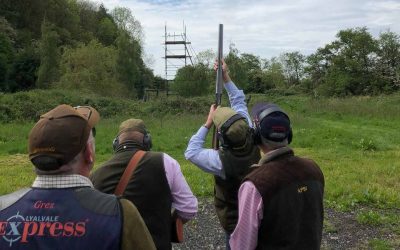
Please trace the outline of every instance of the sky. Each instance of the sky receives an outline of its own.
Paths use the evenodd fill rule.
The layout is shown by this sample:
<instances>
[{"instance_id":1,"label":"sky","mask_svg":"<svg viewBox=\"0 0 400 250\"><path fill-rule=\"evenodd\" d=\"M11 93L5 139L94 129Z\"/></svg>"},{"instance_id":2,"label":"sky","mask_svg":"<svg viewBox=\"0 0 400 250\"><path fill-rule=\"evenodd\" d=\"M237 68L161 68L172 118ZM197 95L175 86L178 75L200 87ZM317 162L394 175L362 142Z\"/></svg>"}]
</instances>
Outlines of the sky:
<instances>
[{"instance_id":1,"label":"sky","mask_svg":"<svg viewBox=\"0 0 400 250\"><path fill-rule=\"evenodd\" d=\"M286 52L300 51L304 56L313 53L319 48L335 40L338 31L345 29L365 26L374 37L378 37L380 33L389 30L400 35L400 0L240 0L103 0L102 2L107 9L111 10L115 7L126 7L130 9L135 17L142 25L144 32L144 52L148 66L153 69L155 75L165 77L164 44L165 25L167 25L167 32L179 34L183 32L183 23L185 24L187 37L196 53L210 49L217 52L218 44L218 24L224 24L224 54L229 53L229 44L233 43L240 53L250 53L265 59L269 59Z\"/></svg>"}]
</instances>

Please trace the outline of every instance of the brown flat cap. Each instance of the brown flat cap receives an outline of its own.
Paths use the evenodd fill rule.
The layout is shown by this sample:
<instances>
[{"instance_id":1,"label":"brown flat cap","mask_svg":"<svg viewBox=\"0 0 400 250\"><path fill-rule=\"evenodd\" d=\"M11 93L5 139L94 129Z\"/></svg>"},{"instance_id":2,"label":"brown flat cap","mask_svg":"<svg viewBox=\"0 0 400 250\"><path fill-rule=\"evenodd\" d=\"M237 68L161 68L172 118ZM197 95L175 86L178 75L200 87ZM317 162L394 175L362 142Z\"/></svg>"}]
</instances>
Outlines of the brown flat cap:
<instances>
[{"instance_id":1,"label":"brown flat cap","mask_svg":"<svg viewBox=\"0 0 400 250\"><path fill-rule=\"evenodd\" d=\"M87 106L82 106L74 107L64 104L58 106L40 117L40 119L32 129L29 135L29 158L36 167L42 170L53 170L71 161L77 154L83 150L89 137L91 129L97 124L100 118L99 114L94 108ZM48 159L55 160L52 164L38 165L36 160L42 157L46 157Z\"/></svg>"}]
</instances>

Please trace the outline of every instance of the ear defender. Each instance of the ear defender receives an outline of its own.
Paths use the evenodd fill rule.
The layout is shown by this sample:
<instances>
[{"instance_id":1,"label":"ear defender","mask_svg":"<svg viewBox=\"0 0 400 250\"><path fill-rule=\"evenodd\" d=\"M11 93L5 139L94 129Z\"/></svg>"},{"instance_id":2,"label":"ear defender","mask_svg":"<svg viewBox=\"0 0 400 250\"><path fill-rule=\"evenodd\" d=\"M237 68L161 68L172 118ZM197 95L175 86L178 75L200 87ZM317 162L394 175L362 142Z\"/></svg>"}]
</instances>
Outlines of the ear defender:
<instances>
[{"instance_id":1,"label":"ear defender","mask_svg":"<svg viewBox=\"0 0 400 250\"><path fill-rule=\"evenodd\" d=\"M147 151L151 150L152 146L152 141L150 133L148 133L147 130L143 137L143 141L142 144L145 150ZM112 143L113 151L116 152L120 146L119 139L119 135L115 137Z\"/></svg>"},{"instance_id":2,"label":"ear defender","mask_svg":"<svg viewBox=\"0 0 400 250\"><path fill-rule=\"evenodd\" d=\"M117 151L117 150L119 146L119 136L118 136L116 137L115 137L112 143L113 150L114 152Z\"/></svg>"},{"instance_id":3,"label":"ear defender","mask_svg":"<svg viewBox=\"0 0 400 250\"><path fill-rule=\"evenodd\" d=\"M143 144L144 148L148 151L151 150L152 146L152 140L151 135L147 130L145 134L144 135L143 140Z\"/></svg>"},{"instance_id":4,"label":"ear defender","mask_svg":"<svg viewBox=\"0 0 400 250\"><path fill-rule=\"evenodd\" d=\"M278 112L284 114L290 122L289 116L281 109L277 106L273 106L268 108L261 112L253 118L253 122L254 126L253 131L253 138L255 145L259 145L262 143L261 136L261 128L260 123L261 125L262 120L273 113ZM289 127L289 131L287 136L288 144L290 144L292 140L293 136L292 129L290 125ZM268 134L271 138L265 138L268 139L272 139L272 135L272 133Z\"/></svg>"}]
</instances>

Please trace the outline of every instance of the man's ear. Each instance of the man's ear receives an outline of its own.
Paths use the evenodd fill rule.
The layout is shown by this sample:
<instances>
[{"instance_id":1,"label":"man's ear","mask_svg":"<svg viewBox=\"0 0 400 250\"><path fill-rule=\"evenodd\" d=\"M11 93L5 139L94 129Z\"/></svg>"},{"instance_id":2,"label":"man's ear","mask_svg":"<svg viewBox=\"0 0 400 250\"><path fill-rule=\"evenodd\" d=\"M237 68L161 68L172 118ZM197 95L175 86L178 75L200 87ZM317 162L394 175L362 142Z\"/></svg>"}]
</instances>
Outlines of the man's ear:
<instances>
[{"instance_id":1,"label":"man's ear","mask_svg":"<svg viewBox=\"0 0 400 250\"><path fill-rule=\"evenodd\" d=\"M94 162L95 157L94 152L94 146L92 142L87 142L86 144L86 148L84 152L84 158L85 162L89 164L93 164Z\"/></svg>"}]
</instances>

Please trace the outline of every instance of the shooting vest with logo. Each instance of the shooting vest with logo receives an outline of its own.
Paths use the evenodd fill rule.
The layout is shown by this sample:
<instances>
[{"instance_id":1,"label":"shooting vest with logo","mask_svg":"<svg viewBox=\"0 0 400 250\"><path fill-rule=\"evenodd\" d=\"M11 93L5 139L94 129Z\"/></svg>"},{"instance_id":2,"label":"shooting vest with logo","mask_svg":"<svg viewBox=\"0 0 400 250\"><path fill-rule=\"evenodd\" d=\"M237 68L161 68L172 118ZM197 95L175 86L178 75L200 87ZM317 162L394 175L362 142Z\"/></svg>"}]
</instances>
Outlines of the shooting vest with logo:
<instances>
[{"instance_id":1,"label":"shooting vest with logo","mask_svg":"<svg viewBox=\"0 0 400 250\"><path fill-rule=\"evenodd\" d=\"M256 249L320 249L322 231L323 215L323 207L324 177L319 167L314 161L294 156L293 151L289 148L285 147L277 150L281 151L265 161L249 174L243 181L250 180L255 186L261 195L263 200L263 218L260 225L258 237L258 244Z\"/></svg>"},{"instance_id":2,"label":"shooting vest with logo","mask_svg":"<svg viewBox=\"0 0 400 250\"><path fill-rule=\"evenodd\" d=\"M214 176L215 181L214 196L214 201L218 218L222 227L229 233L232 233L236 226L238 217L238 191L242 180L250 171L250 166L258 162L260 158L260 152L257 146L255 146L250 142L248 148L237 151L230 149L221 148L219 151L219 156L221 160L226 177L225 180L217 176Z\"/></svg>"},{"instance_id":3,"label":"shooting vest with logo","mask_svg":"<svg viewBox=\"0 0 400 250\"><path fill-rule=\"evenodd\" d=\"M91 188L44 189L34 188L28 191L16 202L0 211L0 249L93 249L97 250L106 249L120 249L120 242L122 223L121 209L117 198L109 195L103 194Z\"/></svg>"},{"instance_id":4,"label":"shooting vest with logo","mask_svg":"<svg viewBox=\"0 0 400 250\"><path fill-rule=\"evenodd\" d=\"M170 188L167 179L165 171L162 153L148 151L141 160L134 171L133 177L128 184L123 196L123 198L130 200L136 206L142 217L149 231L158 250L171 249L171 213L172 197ZM113 193L125 169L136 150L137 149L128 148L123 150L118 150L115 155L92 174L90 178L96 189L106 193Z\"/></svg>"}]
</instances>

